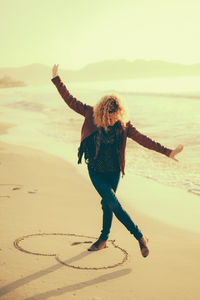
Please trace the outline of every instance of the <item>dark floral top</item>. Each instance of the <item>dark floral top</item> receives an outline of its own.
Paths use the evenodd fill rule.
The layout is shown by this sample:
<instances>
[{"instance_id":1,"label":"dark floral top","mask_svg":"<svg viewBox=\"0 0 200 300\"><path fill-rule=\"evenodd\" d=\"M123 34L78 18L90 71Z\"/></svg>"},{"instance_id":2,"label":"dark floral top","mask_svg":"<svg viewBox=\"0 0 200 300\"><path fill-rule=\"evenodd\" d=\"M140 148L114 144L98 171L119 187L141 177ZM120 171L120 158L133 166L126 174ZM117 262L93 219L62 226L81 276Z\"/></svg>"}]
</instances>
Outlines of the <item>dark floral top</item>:
<instances>
[{"instance_id":1,"label":"dark floral top","mask_svg":"<svg viewBox=\"0 0 200 300\"><path fill-rule=\"evenodd\" d=\"M95 132L86 139L85 142L84 152L85 156L85 160L89 167L98 172L113 172L120 171L119 161L119 157L120 133L119 135L120 123L118 122L113 126L109 126L107 132L101 127Z\"/></svg>"}]
</instances>

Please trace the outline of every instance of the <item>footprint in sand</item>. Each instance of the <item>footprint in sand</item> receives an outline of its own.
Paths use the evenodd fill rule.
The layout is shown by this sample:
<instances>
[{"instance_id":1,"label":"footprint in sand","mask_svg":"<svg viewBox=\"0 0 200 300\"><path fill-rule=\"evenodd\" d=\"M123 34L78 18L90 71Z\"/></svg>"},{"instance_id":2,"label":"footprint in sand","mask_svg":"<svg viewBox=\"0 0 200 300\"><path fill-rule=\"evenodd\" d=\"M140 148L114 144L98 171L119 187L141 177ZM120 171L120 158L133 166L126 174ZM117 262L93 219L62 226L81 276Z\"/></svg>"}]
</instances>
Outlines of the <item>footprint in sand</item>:
<instances>
[{"instance_id":1,"label":"footprint in sand","mask_svg":"<svg viewBox=\"0 0 200 300\"><path fill-rule=\"evenodd\" d=\"M10 191L17 191L22 190L23 186L24 185L18 184L0 184L0 190L3 195L0 195L1 198L11 198L11 196L9 194ZM28 190L27 193L32 194L34 194L38 192L38 190L36 189L31 189L33 190ZM15 187L12 187L13 186Z\"/></svg>"},{"instance_id":2,"label":"footprint in sand","mask_svg":"<svg viewBox=\"0 0 200 300\"><path fill-rule=\"evenodd\" d=\"M28 193L33 194L37 193L37 191L39 190L35 189L31 191L28 191Z\"/></svg>"},{"instance_id":3,"label":"footprint in sand","mask_svg":"<svg viewBox=\"0 0 200 300\"><path fill-rule=\"evenodd\" d=\"M18 187L15 187L11 190L20 190L22 188Z\"/></svg>"},{"instance_id":4,"label":"footprint in sand","mask_svg":"<svg viewBox=\"0 0 200 300\"><path fill-rule=\"evenodd\" d=\"M10 195L5 195L10 191L12 186L15 186L11 189L13 190L17 190L21 189L22 185L18 184L0 184L0 187L1 193L7 193L3 195L0 195L0 197L9 198L10 198Z\"/></svg>"}]
</instances>

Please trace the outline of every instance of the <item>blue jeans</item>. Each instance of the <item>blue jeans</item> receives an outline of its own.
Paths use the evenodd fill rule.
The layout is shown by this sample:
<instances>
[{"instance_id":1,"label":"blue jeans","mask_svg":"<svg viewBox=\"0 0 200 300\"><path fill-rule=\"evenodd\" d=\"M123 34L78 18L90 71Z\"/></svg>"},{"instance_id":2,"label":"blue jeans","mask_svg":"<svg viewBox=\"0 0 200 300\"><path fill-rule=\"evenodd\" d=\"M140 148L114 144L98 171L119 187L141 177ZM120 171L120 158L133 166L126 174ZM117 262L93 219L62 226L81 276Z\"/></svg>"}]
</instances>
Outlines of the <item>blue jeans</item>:
<instances>
[{"instance_id":1,"label":"blue jeans","mask_svg":"<svg viewBox=\"0 0 200 300\"><path fill-rule=\"evenodd\" d=\"M120 176L120 172L109 172L103 173L97 172L92 169L88 167L89 176L95 188L99 194L102 198L101 202L103 213L103 224L100 239L107 240L109 235L112 222L113 212L117 218L129 231L138 240L143 236L137 225L135 225L131 218L127 213L122 207L117 198L115 194L119 182Z\"/></svg>"}]
</instances>

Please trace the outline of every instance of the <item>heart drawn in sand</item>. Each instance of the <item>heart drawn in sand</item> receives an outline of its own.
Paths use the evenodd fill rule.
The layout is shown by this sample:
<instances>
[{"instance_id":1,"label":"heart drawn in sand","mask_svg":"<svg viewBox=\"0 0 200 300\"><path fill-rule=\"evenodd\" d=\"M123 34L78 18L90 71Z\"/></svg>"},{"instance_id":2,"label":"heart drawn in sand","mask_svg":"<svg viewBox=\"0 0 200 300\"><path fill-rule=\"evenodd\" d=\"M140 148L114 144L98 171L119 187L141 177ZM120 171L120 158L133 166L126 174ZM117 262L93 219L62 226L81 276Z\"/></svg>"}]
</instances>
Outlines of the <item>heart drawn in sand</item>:
<instances>
[{"instance_id":1,"label":"heart drawn in sand","mask_svg":"<svg viewBox=\"0 0 200 300\"><path fill-rule=\"evenodd\" d=\"M108 247L102 250L98 251L91 252L87 251L88 247L92 243L98 238L76 234L66 233L37 233L24 236L20 237L15 240L14 243L15 248L23 252L34 255L47 256L53 256L60 263L66 266L78 269L90 270L107 269L113 268L123 264L128 260L128 254L126 250L120 247L112 240L107 240L107 245Z\"/></svg>"}]
</instances>

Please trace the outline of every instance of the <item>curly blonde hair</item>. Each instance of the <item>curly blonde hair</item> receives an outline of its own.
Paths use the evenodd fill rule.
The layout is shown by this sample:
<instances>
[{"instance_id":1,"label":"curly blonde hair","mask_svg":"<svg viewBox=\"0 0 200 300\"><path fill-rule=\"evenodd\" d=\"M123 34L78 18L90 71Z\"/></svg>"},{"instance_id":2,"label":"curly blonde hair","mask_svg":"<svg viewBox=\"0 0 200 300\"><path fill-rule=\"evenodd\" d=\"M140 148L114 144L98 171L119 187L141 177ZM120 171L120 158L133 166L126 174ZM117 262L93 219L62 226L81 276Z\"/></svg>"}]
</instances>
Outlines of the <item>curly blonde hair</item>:
<instances>
[{"instance_id":1,"label":"curly blonde hair","mask_svg":"<svg viewBox=\"0 0 200 300\"><path fill-rule=\"evenodd\" d=\"M110 116L115 117L117 122L119 120L123 128L125 128L127 120L128 120L128 113L124 103L118 96L113 94L109 94L102 97L97 103L94 107L93 118L94 116L94 122L97 127L102 127L106 130L107 130L109 125L110 125Z\"/></svg>"}]
</instances>

